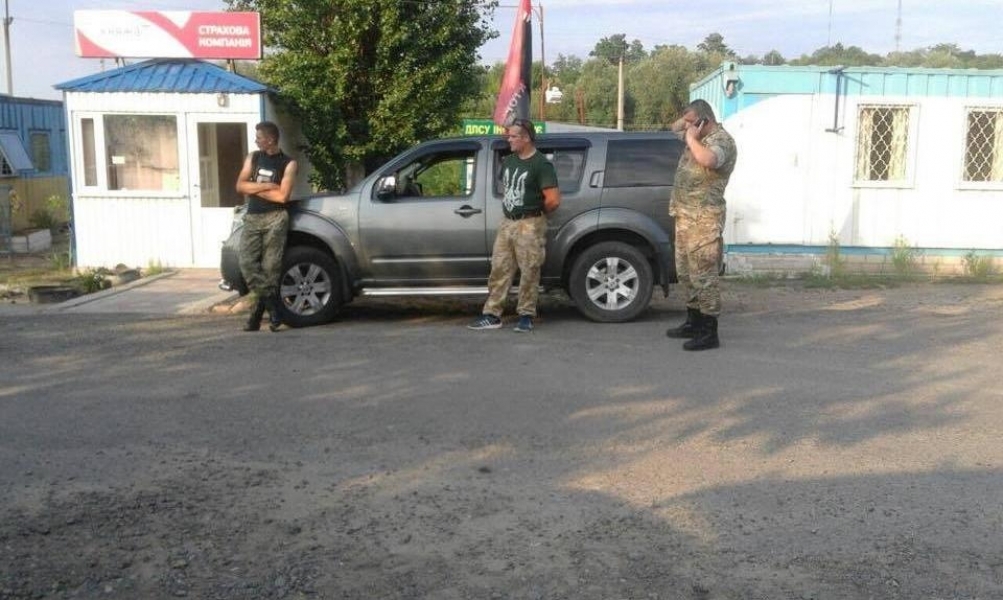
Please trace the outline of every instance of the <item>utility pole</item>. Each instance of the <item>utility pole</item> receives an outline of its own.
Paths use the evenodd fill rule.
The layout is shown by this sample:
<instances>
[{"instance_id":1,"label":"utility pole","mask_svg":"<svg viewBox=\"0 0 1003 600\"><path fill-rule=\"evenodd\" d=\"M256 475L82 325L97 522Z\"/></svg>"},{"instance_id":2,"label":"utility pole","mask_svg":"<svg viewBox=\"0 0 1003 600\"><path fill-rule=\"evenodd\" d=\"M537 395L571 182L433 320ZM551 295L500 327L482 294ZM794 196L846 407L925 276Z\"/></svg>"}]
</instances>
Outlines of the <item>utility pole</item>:
<instances>
[{"instance_id":1,"label":"utility pole","mask_svg":"<svg viewBox=\"0 0 1003 600\"><path fill-rule=\"evenodd\" d=\"M9 9L9 0L5 0L5 14L3 22L4 39L5 47L6 75L6 91L7 95L13 96L12 77L11 45L10 42L10 26L13 20L10 16Z\"/></svg>"},{"instance_id":2,"label":"utility pole","mask_svg":"<svg viewBox=\"0 0 1003 600\"><path fill-rule=\"evenodd\" d=\"M621 53L618 70L618 93L617 116L617 128L620 132L624 130L624 53Z\"/></svg>"}]
</instances>

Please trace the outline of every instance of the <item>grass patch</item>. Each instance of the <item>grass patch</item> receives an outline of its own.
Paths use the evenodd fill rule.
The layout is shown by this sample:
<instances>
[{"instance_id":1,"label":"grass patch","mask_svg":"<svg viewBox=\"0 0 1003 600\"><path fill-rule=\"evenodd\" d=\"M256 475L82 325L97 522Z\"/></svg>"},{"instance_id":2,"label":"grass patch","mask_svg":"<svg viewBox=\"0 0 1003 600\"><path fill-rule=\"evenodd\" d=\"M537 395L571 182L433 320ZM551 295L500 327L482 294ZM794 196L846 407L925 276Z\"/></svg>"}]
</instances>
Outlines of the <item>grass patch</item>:
<instances>
[{"instance_id":1,"label":"grass patch","mask_svg":"<svg viewBox=\"0 0 1003 600\"><path fill-rule=\"evenodd\" d=\"M162 265L162 263L158 260L149 262L147 267L145 270L145 276L152 276L160 274L166 272L168 269Z\"/></svg>"},{"instance_id":2,"label":"grass patch","mask_svg":"<svg viewBox=\"0 0 1003 600\"><path fill-rule=\"evenodd\" d=\"M985 255L978 255L975 250L970 250L962 259L963 270L965 277L978 281L988 281L992 276L996 274L996 270L993 257Z\"/></svg>"},{"instance_id":3,"label":"grass patch","mask_svg":"<svg viewBox=\"0 0 1003 600\"><path fill-rule=\"evenodd\" d=\"M725 280L744 285L760 288L782 287L788 284L789 279L786 275L779 273L755 273L734 277L730 277Z\"/></svg>"},{"instance_id":4,"label":"grass patch","mask_svg":"<svg viewBox=\"0 0 1003 600\"><path fill-rule=\"evenodd\" d=\"M859 273L843 272L837 275L828 275L812 272L803 275L802 280L805 288L828 289L877 289L895 287L909 281L915 281L913 277L906 278L898 276L883 274L876 275Z\"/></svg>"}]
</instances>

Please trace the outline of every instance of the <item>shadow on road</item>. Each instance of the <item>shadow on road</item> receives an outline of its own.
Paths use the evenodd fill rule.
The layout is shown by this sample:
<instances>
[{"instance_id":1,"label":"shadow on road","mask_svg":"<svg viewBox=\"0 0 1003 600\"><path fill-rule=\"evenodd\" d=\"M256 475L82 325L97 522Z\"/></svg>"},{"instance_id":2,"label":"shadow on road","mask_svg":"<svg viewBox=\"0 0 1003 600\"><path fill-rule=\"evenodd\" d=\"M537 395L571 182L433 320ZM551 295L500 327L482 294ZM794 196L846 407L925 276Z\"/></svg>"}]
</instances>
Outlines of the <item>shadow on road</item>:
<instances>
[{"instance_id":1,"label":"shadow on road","mask_svg":"<svg viewBox=\"0 0 1003 600\"><path fill-rule=\"evenodd\" d=\"M32 317L3 320L0 396L0 500L0 598L56 597L343 598L904 598L1003 598L1003 497L995 359L1001 327L987 317L999 307L997 294L932 301L888 291L829 295L813 305L773 296L736 303L721 352L692 355L662 337L665 321L682 314L674 305L657 305L639 322L608 327L586 323L567 307L552 307L532 336L465 331L466 305L454 311L397 313L366 305L332 326L276 334L236 334L236 319L152 319L130 322L110 317Z\"/></svg>"}]
</instances>

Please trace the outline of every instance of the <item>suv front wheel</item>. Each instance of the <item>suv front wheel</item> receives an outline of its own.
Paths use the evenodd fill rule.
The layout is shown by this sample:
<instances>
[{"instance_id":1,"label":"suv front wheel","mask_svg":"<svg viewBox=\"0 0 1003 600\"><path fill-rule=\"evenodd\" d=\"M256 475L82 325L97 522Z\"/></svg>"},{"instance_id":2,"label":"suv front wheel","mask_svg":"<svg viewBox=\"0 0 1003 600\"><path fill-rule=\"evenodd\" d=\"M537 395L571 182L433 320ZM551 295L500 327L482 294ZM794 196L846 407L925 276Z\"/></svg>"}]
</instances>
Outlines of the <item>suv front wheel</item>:
<instances>
[{"instance_id":1,"label":"suv front wheel","mask_svg":"<svg viewBox=\"0 0 1003 600\"><path fill-rule=\"evenodd\" d=\"M646 257L635 247L623 242L602 242L587 249L575 260L570 274L569 293L581 313L591 320L599 322L626 322L638 316L649 304L653 289L653 278L652 269Z\"/></svg>"},{"instance_id":2,"label":"suv front wheel","mask_svg":"<svg viewBox=\"0 0 1003 600\"><path fill-rule=\"evenodd\" d=\"M341 303L340 284L340 271L332 257L320 250L307 246L295 246L287 249L283 258L282 271L279 288L280 310L284 322L291 327L304 327L326 323L332 320L338 312Z\"/></svg>"}]
</instances>

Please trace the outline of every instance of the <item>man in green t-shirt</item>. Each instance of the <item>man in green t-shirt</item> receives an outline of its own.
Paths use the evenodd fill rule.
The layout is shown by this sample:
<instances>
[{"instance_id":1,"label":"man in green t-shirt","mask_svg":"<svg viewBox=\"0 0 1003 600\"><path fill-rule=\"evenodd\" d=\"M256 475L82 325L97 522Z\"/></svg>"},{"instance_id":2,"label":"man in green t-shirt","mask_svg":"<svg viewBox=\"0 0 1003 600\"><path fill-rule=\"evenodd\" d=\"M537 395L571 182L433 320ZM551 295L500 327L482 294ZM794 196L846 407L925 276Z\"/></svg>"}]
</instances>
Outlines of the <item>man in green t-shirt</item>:
<instances>
[{"instance_id":1,"label":"man in green t-shirt","mask_svg":"<svg viewBox=\"0 0 1003 600\"><path fill-rule=\"evenodd\" d=\"M520 272L520 281L517 311L519 318L514 330L518 332L532 332L536 309L541 269L544 262L547 227L546 214L558 209L561 199L554 167L535 147L535 126L527 119L516 119L505 131L512 153L503 160L501 174L504 191L503 207L504 217L499 227L493 248L491 272L488 282L489 294L481 315L469 325L469 329L497 329L501 327L504 301L516 274Z\"/></svg>"}]
</instances>

